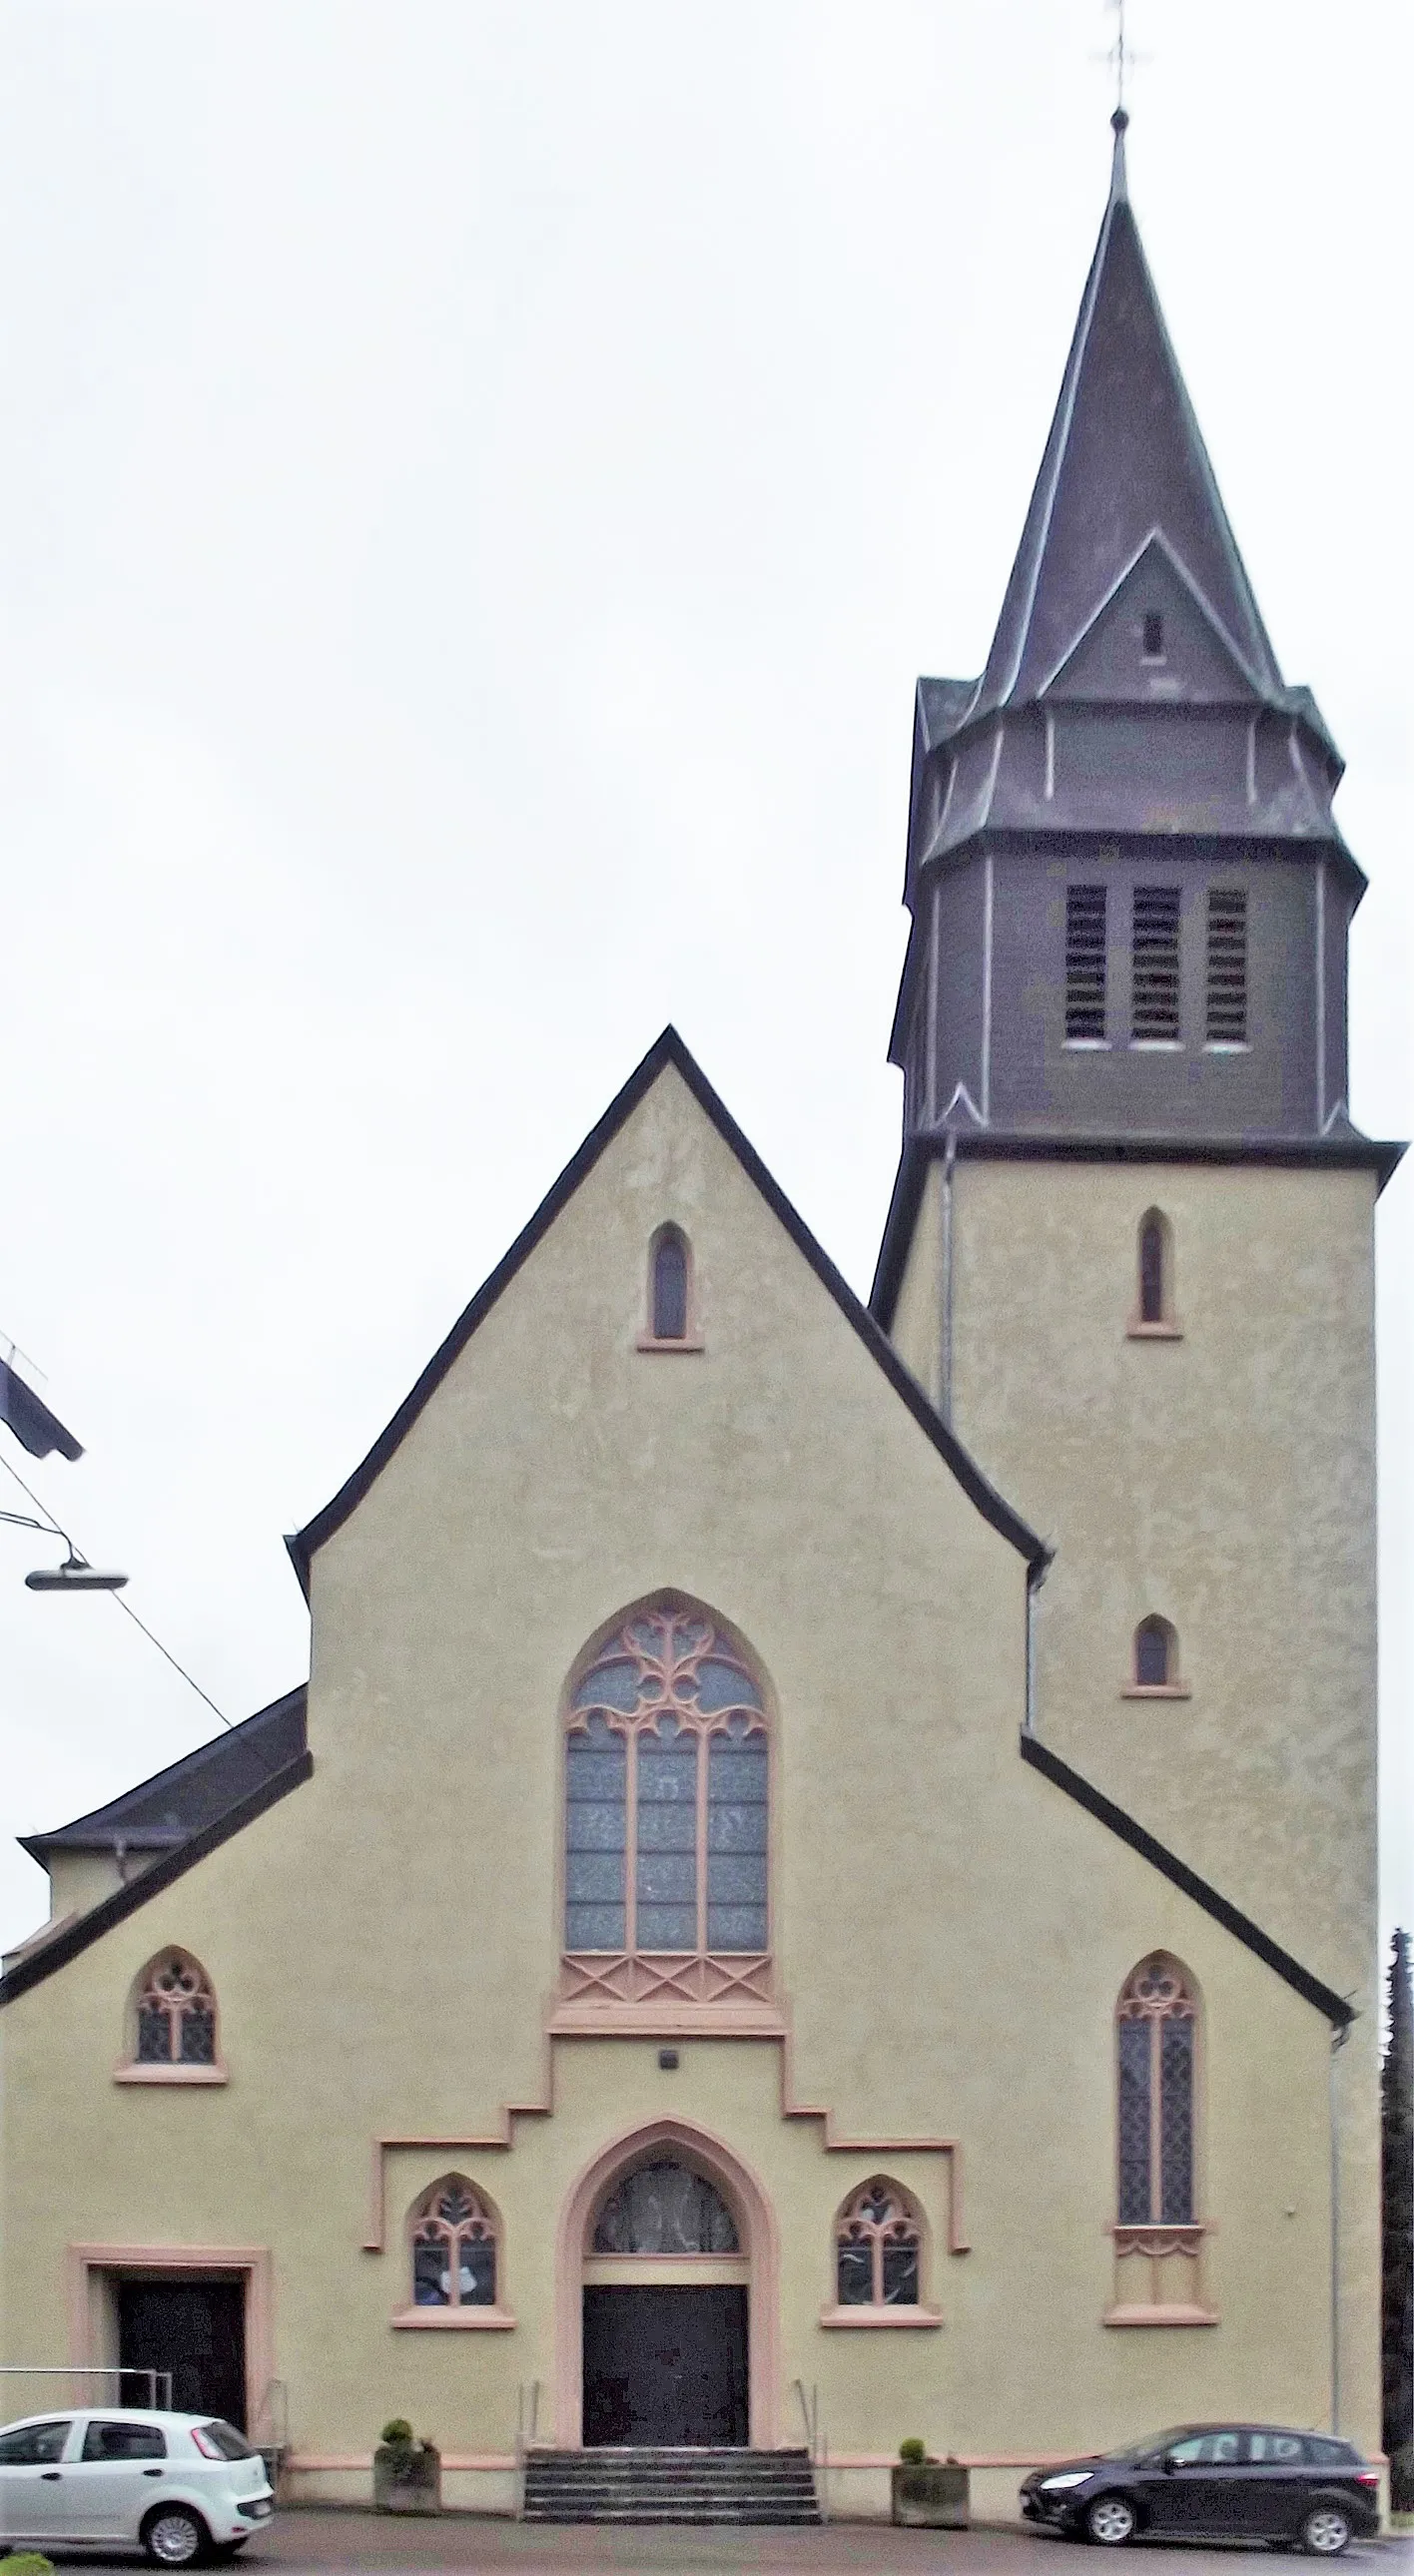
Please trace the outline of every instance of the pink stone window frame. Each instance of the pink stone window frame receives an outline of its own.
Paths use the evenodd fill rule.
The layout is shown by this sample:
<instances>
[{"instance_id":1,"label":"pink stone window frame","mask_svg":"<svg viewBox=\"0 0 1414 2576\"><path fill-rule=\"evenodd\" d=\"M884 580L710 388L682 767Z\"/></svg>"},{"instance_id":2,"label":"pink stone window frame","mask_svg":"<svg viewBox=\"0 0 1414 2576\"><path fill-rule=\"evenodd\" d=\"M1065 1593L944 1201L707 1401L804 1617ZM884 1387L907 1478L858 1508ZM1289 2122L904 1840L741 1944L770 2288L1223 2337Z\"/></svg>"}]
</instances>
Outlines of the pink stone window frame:
<instances>
[{"instance_id":1,"label":"pink stone window frame","mask_svg":"<svg viewBox=\"0 0 1414 2576\"><path fill-rule=\"evenodd\" d=\"M561 1797L561 1881L558 1894L563 1994L615 2003L636 2003L668 1992L698 2005L770 1996L774 1819L776 1806L775 1733L767 1686L755 1659L707 1608L676 1595L665 1595L630 1611L602 1634L592 1650L579 1657L567 1696L564 1735L566 1758ZM624 1949L573 1952L564 1946L567 1904L564 1876L568 1814L568 1749L592 1712L573 1704L582 1680L621 1646L651 1686L632 1713L604 1709L609 1728L626 1742ZM701 1738L696 1780L696 1943L692 1950L661 1952L640 1949L636 1941L637 1783L636 1738L651 1731L664 1712ZM712 1951L707 1941L709 1763L705 1747L738 1714L747 1715L766 1740L767 1811L765 1888L766 1946L761 1952ZM754 1697L701 1714L680 1690L707 1658L735 1665L750 1684ZM688 1622L704 1631L701 1644L686 1656L669 1652L673 1622ZM664 1651L655 1658L630 1641L630 1631L654 1622L662 1626Z\"/></svg>"},{"instance_id":2,"label":"pink stone window frame","mask_svg":"<svg viewBox=\"0 0 1414 2576\"><path fill-rule=\"evenodd\" d=\"M114 2081L124 2084L172 2084L194 2086L225 2084L228 2076L220 2045L220 2018L214 1983L196 1956L179 1945L168 1945L147 1962L130 1990L123 2054L114 2070ZM184 2061L179 2054L182 2022L189 2010L203 2008L212 2018L212 2057L208 2060ZM144 2010L161 2010L168 2022L169 2057L159 2060L138 2059L140 2016ZM190 1982L187 1991L174 1993L159 1983L164 1971L183 1970Z\"/></svg>"},{"instance_id":3,"label":"pink stone window frame","mask_svg":"<svg viewBox=\"0 0 1414 2576\"><path fill-rule=\"evenodd\" d=\"M856 2188L837 2213L832 2234L831 2258L835 2298L838 2303L839 2254L843 2245L868 2243L871 2259L871 2300L858 2303L859 2314L889 2313L906 2316L922 2310L928 2235L921 2214L912 2196L885 2174L874 2174ZM918 2297L914 2302L887 2302L884 2292L884 2248L890 2243L909 2245L916 2250ZM890 2215L876 2220L865 2204L881 2192L887 2196ZM846 2308L836 2308L839 2315L850 2313Z\"/></svg>"}]
</instances>

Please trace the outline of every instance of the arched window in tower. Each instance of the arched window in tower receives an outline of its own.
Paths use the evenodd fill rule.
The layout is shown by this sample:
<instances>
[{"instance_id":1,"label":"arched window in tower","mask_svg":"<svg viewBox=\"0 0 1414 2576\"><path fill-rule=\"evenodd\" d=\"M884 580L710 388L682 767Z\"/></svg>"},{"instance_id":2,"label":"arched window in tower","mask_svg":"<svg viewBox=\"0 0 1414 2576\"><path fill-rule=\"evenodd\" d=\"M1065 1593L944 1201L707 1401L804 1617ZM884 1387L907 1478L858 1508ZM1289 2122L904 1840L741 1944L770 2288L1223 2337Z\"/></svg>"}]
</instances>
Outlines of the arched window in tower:
<instances>
[{"instance_id":1,"label":"arched window in tower","mask_svg":"<svg viewBox=\"0 0 1414 2576\"><path fill-rule=\"evenodd\" d=\"M836 2222L835 2263L838 2304L842 2307L920 2306L922 2229L911 2199L886 2177L876 2176L847 2201Z\"/></svg>"},{"instance_id":2,"label":"arched window in tower","mask_svg":"<svg viewBox=\"0 0 1414 2576\"><path fill-rule=\"evenodd\" d=\"M1130 1331L1176 1335L1173 1302L1173 1238L1170 1220L1156 1208L1149 1208L1140 1220L1137 1239L1137 1296Z\"/></svg>"},{"instance_id":3,"label":"arched window in tower","mask_svg":"<svg viewBox=\"0 0 1414 2576\"><path fill-rule=\"evenodd\" d=\"M1187 2227L1194 2224L1197 2005L1184 1969L1168 1954L1154 1953L1133 1970L1121 1993L1117 2009L1118 2224L1122 2228L1166 2225Z\"/></svg>"},{"instance_id":4,"label":"arched window in tower","mask_svg":"<svg viewBox=\"0 0 1414 2576\"><path fill-rule=\"evenodd\" d=\"M1167 1690L1176 1687L1179 1679L1177 1634L1171 1623L1157 1615L1150 1615L1139 1624L1134 1637L1133 1686L1140 1690Z\"/></svg>"},{"instance_id":5,"label":"arched window in tower","mask_svg":"<svg viewBox=\"0 0 1414 2576\"><path fill-rule=\"evenodd\" d=\"M565 1993L626 2001L672 1996L708 2002L767 1991L769 1746L764 1690L742 1654L708 1616L675 1601L637 1613L600 1648L572 1691L566 1742Z\"/></svg>"},{"instance_id":6,"label":"arched window in tower","mask_svg":"<svg viewBox=\"0 0 1414 2576\"><path fill-rule=\"evenodd\" d=\"M494 2307L497 2295L497 2228L489 2207L464 2176L450 2175L432 2186L415 2205L411 2220L412 2295L415 2308Z\"/></svg>"}]
</instances>

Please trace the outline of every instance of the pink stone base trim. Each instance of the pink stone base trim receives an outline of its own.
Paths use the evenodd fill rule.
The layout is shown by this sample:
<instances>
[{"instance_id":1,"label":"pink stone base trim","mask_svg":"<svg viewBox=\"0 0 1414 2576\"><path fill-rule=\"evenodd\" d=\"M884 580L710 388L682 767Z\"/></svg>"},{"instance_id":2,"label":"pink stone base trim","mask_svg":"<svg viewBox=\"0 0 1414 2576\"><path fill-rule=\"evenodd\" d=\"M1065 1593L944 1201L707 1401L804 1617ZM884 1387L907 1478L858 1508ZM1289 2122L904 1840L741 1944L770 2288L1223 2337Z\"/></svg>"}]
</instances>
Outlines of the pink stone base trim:
<instances>
[{"instance_id":1,"label":"pink stone base trim","mask_svg":"<svg viewBox=\"0 0 1414 2576\"><path fill-rule=\"evenodd\" d=\"M819 2310L819 2324L826 2329L864 2329L869 2330L938 2328L944 2323L941 2311L921 2306L851 2306L826 2305Z\"/></svg>"},{"instance_id":2,"label":"pink stone base trim","mask_svg":"<svg viewBox=\"0 0 1414 2576\"><path fill-rule=\"evenodd\" d=\"M228 2071L224 2063L218 2061L209 2065L186 2065L178 2063L156 2063L146 2064L122 2063L114 2068L113 2081L117 2085L200 2086L224 2086L228 2081Z\"/></svg>"},{"instance_id":3,"label":"pink stone base trim","mask_svg":"<svg viewBox=\"0 0 1414 2576\"><path fill-rule=\"evenodd\" d=\"M1061 2465L1074 2457L1073 2453L1050 2454L1034 2451L1023 2454L950 2455L951 2460L967 2469L1016 2469L1043 2468ZM828 2470L889 2469L901 2465L897 2453L874 2453L838 2451L831 2448L827 2464Z\"/></svg>"},{"instance_id":4,"label":"pink stone base trim","mask_svg":"<svg viewBox=\"0 0 1414 2576\"><path fill-rule=\"evenodd\" d=\"M518 2322L514 2314L498 2307L468 2305L443 2308L415 2307L395 2314L389 2322L393 2328L403 2330L513 2330Z\"/></svg>"},{"instance_id":5,"label":"pink stone base trim","mask_svg":"<svg viewBox=\"0 0 1414 2576\"><path fill-rule=\"evenodd\" d=\"M1221 2321L1218 2313L1191 2303L1156 2303L1117 2304L1106 2311L1103 2321L1106 2326L1130 2328L1215 2326Z\"/></svg>"},{"instance_id":6,"label":"pink stone base trim","mask_svg":"<svg viewBox=\"0 0 1414 2576\"><path fill-rule=\"evenodd\" d=\"M780 2114L783 2120L812 2120L822 2124L824 2152L884 2157L899 2153L945 2154L949 2161L948 2253L962 2256L971 2250L963 2225L963 2171L961 2143L955 2138L932 2135L848 2135L837 2130L829 2107L805 2105L794 2100L792 2034L784 2018L771 2030L744 2028L730 2035L780 2045ZM405 2133L376 2136L370 2141L369 2200L364 2250L381 2254L386 2243L386 2158L389 2151L473 2153L511 2149L517 2121L550 2117L554 2111L554 2069L553 2026L547 2024L544 2098L538 2102L503 2105L494 2131L453 2135ZM639 2025L629 2017L632 2007L607 2006L606 2031L682 2035L696 2025L662 2021Z\"/></svg>"},{"instance_id":7,"label":"pink stone base trim","mask_svg":"<svg viewBox=\"0 0 1414 2576\"><path fill-rule=\"evenodd\" d=\"M67 2297L70 2358L76 2364L96 2364L101 2357L92 2347L92 2275L96 2272L176 2274L187 2272L236 2272L245 2275L246 2397L248 2422L256 2424L274 2373L273 2267L269 2247L100 2243L71 2243L66 2250Z\"/></svg>"},{"instance_id":8,"label":"pink stone base trim","mask_svg":"<svg viewBox=\"0 0 1414 2576\"><path fill-rule=\"evenodd\" d=\"M282 2466L289 2472L327 2473L372 2472L373 2456L371 2450L356 2454L332 2454L296 2452L286 2456ZM510 2471L518 2465L514 2454L479 2454L442 2451L441 2462L444 2471Z\"/></svg>"}]
</instances>

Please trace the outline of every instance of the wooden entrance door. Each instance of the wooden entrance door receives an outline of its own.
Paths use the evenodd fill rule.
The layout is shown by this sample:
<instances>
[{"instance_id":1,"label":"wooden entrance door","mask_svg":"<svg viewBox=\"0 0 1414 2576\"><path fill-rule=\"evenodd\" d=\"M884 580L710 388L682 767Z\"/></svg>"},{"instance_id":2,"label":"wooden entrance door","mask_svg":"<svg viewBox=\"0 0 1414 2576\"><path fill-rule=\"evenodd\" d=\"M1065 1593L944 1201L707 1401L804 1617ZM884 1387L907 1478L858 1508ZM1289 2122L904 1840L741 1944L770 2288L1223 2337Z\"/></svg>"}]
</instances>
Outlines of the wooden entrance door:
<instances>
[{"instance_id":1,"label":"wooden entrance door","mask_svg":"<svg viewBox=\"0 0 1414 2576\"><path fill-rule=\"evenodd\" d=\"M127 2279L118 2282L119 2364L123 2370L153 2369L172 2373L172 2409L221 2416L246 2432L245 2290L243 2280L185 2276L178 2279ZM122 2384L124 2405L147 2405L147 2382L126 2379Z\"/></svg>"},{"instance_id":2,"label":"wooden entrance door","mask_svg":"<svg viewBox=\"0 0 1414 2576\"><path fill-rule=\"evenodd\" d=\"M695 2287L594 2286L584 2288L584 2445L745 2446L749 2440L747 2290L739 2285Z\"/></svg>"}]
</instances>

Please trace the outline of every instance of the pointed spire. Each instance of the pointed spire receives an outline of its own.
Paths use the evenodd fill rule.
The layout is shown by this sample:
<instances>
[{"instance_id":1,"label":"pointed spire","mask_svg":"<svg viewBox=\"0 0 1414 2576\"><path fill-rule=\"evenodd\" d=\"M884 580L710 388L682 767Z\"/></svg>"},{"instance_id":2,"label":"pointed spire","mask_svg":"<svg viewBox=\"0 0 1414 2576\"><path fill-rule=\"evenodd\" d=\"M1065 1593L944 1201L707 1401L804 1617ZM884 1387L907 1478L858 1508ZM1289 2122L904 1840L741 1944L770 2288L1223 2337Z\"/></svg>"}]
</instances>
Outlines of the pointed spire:
<instances>
[{"instance_id":1,"label":"pointed spire","mask_svg":"<svg viewBox=\"0 0 1414 2576\"><path fill-rule=\"evenodd\" d=\"M1128 192L1125 147L1125 136L1129 123L1128 112L1121 105L1113 112L1110 121L1114 136L1109 204L1128 203Z\"/></svg>"},{"instance_id":2,"label":"pointed spire","mask_svg":"<svg viewBox=\"0 0 1414 2576\"><path fill-rule=\"evenodd\" d=\"M1114 139L1111 185L1058 402L987 667L969 716L1034 699L1054 676L1116 584L1152 535L1159 533L1260 697L1279 700L1283 685L1167 332L1128 198L1125 150L1128 115L1121 105L1111 117Z\"/></svg>"}]
</instances>

